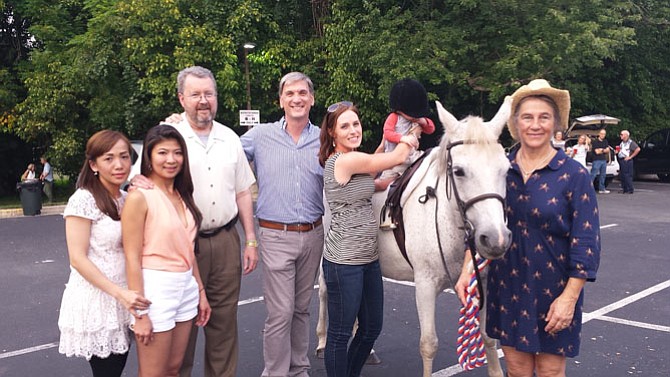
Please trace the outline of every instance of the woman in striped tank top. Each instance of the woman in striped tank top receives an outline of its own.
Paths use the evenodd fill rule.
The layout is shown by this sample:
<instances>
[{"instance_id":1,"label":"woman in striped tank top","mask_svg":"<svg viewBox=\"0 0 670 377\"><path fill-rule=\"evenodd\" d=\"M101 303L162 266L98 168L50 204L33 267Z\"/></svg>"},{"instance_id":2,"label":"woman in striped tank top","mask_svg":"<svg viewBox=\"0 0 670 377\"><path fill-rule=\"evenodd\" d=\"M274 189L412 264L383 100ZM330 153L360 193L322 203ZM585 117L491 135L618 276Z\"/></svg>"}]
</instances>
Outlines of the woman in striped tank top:
<instances>
[{"instance_id":1,"label":"woman in striped tank top","mask_svg":"<svg viewBox=\"0 0 670 377\"><path fill-rule=\"evenodd\" d=\"M322 266L328 294L328 331L325 352L325 364L328 377L354 377L358 376L381 330L383 318L383 289L377 249L378 222L373 214L371 198L375 190L374 176L379 172L404 162L412 148L418 147L417 135L412 134L403 136L397 148L389 153L369 154L356 151L362 140L362 128L357 108L350 102L345 101L330 105L321 126L319 160L324 169L324 184L325 196L332 214L330 227L327 232ZM348 345L356 318L360 323L353 340Z\"/></svg>"}]
</instances>

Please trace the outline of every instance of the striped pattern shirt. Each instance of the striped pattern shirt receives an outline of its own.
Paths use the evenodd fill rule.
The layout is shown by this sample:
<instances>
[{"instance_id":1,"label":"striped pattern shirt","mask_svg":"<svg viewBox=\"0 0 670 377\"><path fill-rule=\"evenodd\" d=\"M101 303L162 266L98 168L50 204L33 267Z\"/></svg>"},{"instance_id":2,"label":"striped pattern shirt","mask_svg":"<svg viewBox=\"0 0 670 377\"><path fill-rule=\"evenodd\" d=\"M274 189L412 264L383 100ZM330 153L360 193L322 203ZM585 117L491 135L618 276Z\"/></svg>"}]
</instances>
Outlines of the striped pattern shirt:
<instances>
[{"instance_id":1,"label":"striped pattern shirt","mask_svg":"<svg viewBox=\"0 0 670 377\"><path fill-rule=\"evenodd\" d=\"M327 232L325 243L324 258L333 263L349 265L363 265L378 260L377 237L378 225L373 213L371 198L374 193L374 178L368 174L359 174L353 175L348 183L341 185L335 180L334 171L335 162L342 154L336 153L327 160L324 169L324 186L326 199L332 214L330 226Z\"/></svg>"},{"instance_id":2,"label":"striped pattern shirt","mask_svg":"<svg viewBox=\"0 0 670 377\"><path fill-rule=\"evenodd\" d=\"M284 117L279 122L256 125L240 138L243 148L248 160L254 163L259 191L256 213L257 218L282 223L313 223L322 217L324 212L323 197L323 169L318 162L320 128L310 122L304 129L297 143L286 130L286 123Z\"/></svg>"}]
</instances>

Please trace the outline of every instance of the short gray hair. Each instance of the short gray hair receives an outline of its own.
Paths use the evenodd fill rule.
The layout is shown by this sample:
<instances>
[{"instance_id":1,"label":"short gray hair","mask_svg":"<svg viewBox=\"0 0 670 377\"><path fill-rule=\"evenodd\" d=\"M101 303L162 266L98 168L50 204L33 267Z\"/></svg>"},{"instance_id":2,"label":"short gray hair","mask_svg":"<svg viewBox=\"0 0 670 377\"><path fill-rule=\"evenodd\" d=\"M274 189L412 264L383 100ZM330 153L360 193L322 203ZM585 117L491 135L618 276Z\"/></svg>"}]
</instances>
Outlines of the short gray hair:
<instances>
[{"instance_id":1,"label":"short gray hair","mask_svg":"<svg viewBox=\"0 0 670 377\"><path fill-rule=\"evenodd\" d=\"M282 77L279 84L279 89L278 93L281 98L281 94L282 96L283 89L286 84L290 84L297 81L305 81L309 88L310 94L314 95L314 87L312 82L310 78L305 74L301 72L290 72Z\"/></svg>"},{"instance_id":2,"label":"short gray hair","mask_svg":"<svg viewBox=\"0 0 670 377\"><path fill-rule=\"evenodd\" d=\"M209 78L214 82L215 91L217 90L216 81L213 74L209 69L199 66L191 66L180 71L177 78L177 93L183 93L184 82L188 76L194 76L198 78Z\"/></svg>"},{"instance_id":3,"label":"short gray hair","mask_svg":"<svg viewBox=\"0 0 670 377\"><path fill-rule=\"evenodd\" d=\"M627 134L625 135L630 136L630 132L627 130L622 130L621 133L623 134Z\"/></svg>"}]
</instances>

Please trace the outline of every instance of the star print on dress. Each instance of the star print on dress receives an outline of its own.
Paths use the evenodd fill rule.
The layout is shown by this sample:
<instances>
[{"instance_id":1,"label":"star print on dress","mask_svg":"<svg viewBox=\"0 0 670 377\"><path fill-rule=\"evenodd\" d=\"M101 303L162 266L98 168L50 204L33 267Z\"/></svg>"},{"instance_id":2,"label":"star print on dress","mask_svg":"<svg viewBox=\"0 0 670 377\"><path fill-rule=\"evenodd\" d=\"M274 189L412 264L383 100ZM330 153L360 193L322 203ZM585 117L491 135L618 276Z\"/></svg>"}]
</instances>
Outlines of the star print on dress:
<instances>
[{"instance_id":1,"label":"star print on dress","mask_svg":"<svg viewBox=\"0 0 670 377\"><path fill-rule=\"evenodd\" d=\"M538 170L525 182L515 160L516 151L510 155L511 166L507 176L507 192L505 208L513 238L510 248L503 258L491 262L488 278L487 305L487 331L500 341L501 345L513 347L520 351L532 353L540 352L575 357L579 352L582 317L583 295L578 298L572 323L569 328L553 334L545 332L546 318L550 305L564 291L569 278L584 278L590 281L595 280L600 258L600 243L597 198L588 173L579 163L567 157L560 149L546 167Z\"/></svg>"}]
</instances>

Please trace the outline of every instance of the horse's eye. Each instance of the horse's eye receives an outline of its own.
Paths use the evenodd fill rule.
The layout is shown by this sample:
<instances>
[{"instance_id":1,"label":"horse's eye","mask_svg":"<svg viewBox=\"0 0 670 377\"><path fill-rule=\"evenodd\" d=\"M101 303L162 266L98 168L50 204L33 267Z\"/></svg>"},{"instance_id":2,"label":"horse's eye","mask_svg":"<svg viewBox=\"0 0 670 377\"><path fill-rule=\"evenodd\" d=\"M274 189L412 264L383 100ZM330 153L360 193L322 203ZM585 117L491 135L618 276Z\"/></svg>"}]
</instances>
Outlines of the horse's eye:
<instances>
[{"instance_id":1,"label":"horse's eye","mask_svg":"<svg viewBox=\"0 0 670 377\"><path fill-rule=\"evenodd\" d=\"M454 175L458 177L464 177L465 175L464 169L456 167L455 169L454 167Z\"/></svg>"}]
</instances>

